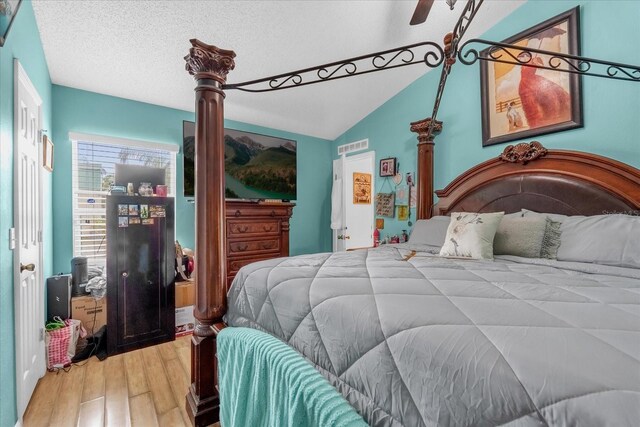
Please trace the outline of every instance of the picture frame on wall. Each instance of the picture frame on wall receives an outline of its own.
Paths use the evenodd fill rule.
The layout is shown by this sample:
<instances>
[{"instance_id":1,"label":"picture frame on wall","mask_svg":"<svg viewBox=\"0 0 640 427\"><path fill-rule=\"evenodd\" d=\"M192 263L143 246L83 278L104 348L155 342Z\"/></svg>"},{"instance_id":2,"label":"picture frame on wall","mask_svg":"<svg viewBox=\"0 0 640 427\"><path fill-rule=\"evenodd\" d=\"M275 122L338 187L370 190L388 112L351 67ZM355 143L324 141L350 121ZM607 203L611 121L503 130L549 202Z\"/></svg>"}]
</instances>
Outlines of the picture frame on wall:
<instances>
[{"instance_id":1,"label":"picture frame on wall","mask_svg":"<svg viewBox=\"0 0 640 427\"><path fill-rule=\"evenodd\" d=\"M353 204L371 204L371 181L372 175L368 173L353 172Z\"/></svg>"},{"instance_id":2,"label":"picture frame on wall","mask_svg":"<svg viewBox=\"0 0 640 427\"><path fill-rule=\"evenodd\" d=\"M47 171L52 172L54 167L54 145L52 141L45 134L43 137L43 166Z\"/></svg>"},{"instance_id":3,"label":"picture frame on wall","mask_svg":"<svg viewBox=\"0 0 640 427\"><path fill-rule=\"evenodd\" d=\"M394 208L395 204L394 201L395 197L395 193L377 193L376 196L375 216L389 217L393 219L395 210Z\"/></svg>"},{"instance_id":4,"label":"picture frame on wall","mask_svg":"<svg viewBox=\"0 0 640 427\"><path fill-rule=\"evenodd\" d=\"M0 47L4 46L5 43L14 20L19 10L22 0L0 0Z\"/></svg>"},{"instance_id":5,"label":"picture frame on wall","mask_svg":"<svg viewBox=\"0 0 640 427\"><path fill-rule=\"evenodd\" d=\"M501 56L517 58L519 62L530 64L534 66L524 66L488 61L480 62L482 125L483 147L576 128L583 126L581 79L580 75L539 68L534 65L556 66L561 69L566 69L576 64L568 64L552 56L527 52L515 49L502 49L493 47L481 51L480 56L497 58ZM506 39L503 43L573 55L580 55L579 7L576 7Z\"/></svg>"},{"instance_id":6,"label":"picture frame on wall","mask_svg":"<svg viewBox=\"0 0 640 427\"><path fill-rule=\"evenodd\" d=\"M389 158L385 158L380 160L379 177L391 177L396 175L396 168L397 160L394 156Z\"/></svg>"}]
</instances>

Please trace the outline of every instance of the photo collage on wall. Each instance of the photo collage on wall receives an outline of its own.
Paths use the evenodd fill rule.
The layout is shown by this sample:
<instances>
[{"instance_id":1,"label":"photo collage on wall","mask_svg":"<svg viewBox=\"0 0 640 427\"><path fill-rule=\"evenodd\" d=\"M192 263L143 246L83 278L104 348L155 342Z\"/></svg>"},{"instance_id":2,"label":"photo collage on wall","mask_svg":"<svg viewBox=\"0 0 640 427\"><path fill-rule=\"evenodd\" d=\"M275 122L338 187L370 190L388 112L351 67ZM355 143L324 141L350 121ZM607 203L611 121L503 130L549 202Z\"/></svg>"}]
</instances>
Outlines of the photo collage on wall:
<instances>
[{"instance_id":1,"label":"photo collage on wall","mask_svg":"<svg viewBox=\"0 0 640 427\"><path fill-rule=\"evenodd\" d=\"M130 204L118 204L118 225L122 228L140 224L145 225L153 225L155 222L155 218L162 218L166 217L166 209L164 205Z\"/></svg>"},{"instance_id":2,"label":"photo collage on wall","mask_svg":"<svg viewBox=\"0 0 640 427\"><path fill-rule=\"evenodd\" d=\"M376 195L376 216L393 218L397 215L398 221L408 221L410 217L410 209L416 207L417 195L417 189L415 183L415 176L413 172L406 173L405 176L398 172L391 176L385 175L391 177L394 185L389 193L379 192ZM381 160L381 167L388 161L393 160L392 168L397 168L398 164L395 158ZM383 176L383 170L381 169L381 176ZM401 184L404 178L405 184Z\"/></svg>"}]
</instances>

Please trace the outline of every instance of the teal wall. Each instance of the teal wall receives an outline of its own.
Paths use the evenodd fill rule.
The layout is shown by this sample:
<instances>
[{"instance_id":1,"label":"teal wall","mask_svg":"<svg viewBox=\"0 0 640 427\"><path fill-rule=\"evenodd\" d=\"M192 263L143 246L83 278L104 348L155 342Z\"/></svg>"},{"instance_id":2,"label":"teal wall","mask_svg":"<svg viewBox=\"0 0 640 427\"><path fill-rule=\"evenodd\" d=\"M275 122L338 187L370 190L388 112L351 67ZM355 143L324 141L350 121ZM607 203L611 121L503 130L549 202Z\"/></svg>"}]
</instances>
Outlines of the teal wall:
<instances>
[{"instance_id":1,"label":"teal wall","mask_svg":"<svg viewBox=\"0 0 640 427\"><path fill-rule=\"evenodd\" d=\"M61 86L53 85L54 124L54 140L56 144L56 166L53 178L53 184L56 191L56 204L53 214L55 233L54 254L54 271L68 271L73 249L72 234L71 168L72 164L71 143L68 137L69 132L78 132L182 145L182 120L194 120L194 113L94 93ZM330 141L227 120L226 127L296 140L298 159L298 200L291 223L291 254L298 254L331 250L330 217L331 145ZM176 237L184 247L194 247L194 205L183 198L183 159L181 150L177 157L177 178Z\"/></svg>"},{"instance_id":2,"label":"teal wall","mask_svg":"<svg viewBox=\"0 0 640 427\"><path fill-rule=\"evenodd\" d=\"M13 269L13 251L9 251L8 231L13 225L13 121L14 79L13 64L14 58L18 58L43 100L43 129L51 129L52 120L51 82L34 16L31 1L23 1L4 46L0 48L0 282L0 426L14 426L17 418L15 407L15 365ZM45 278L52 273L51 174L43 170L44 183L44 227L43 231L44 253L44 263L42 267Z\"/></svg>"},{"instance_id":3,"label":"teal wall","mask_svg":"<svg viewBox=\"0 0 640 427\"><path fill-rule=\"evenodd\" d=\"M640 84L592 77L583 77L584 128L535 137L548 148L567 149L587 151L610 157L640 168ZM484 34L482 38L499 41L580 4L582 55L631 64L640 64L640 32L637 27L640 22L640 2L633 1L529 1ZM458 175L477 163L498 155L507 144L482 148L481 131L479 65L466 66L456 62L449 77L438 116L444 123L444 131L435 139L435 189L442 188ZM334 142L334 146L367 138L378 159L386 157L398 157L401 172L415 171L417 135L409 131L409 123L430 116L440 72L439 68L423 76L351 128ZM385 218L384 234L395 234L407 227L407 223ZM375 190L380 191L384 181L378 177ZM393 71L389 71L386 76L393 78ZM384 185L388 193L389 184Z\"/></svg>"},{"instance_id":4,"label":"teal wall","mask_svg":"<svg viewBox=\"0 0 640 427\"><path fill-rule=\"evenodd\" d=\"M51 84L30 0L24 0L6 44L0 51L0 385L0 427L13 426L16 420L15 401L14 319L13 300L13 253L8 248L8 230L13 223L13 59L18 57L44 100L44 125L55 143L55 170L53 175L45 173L44 275L68 270L72 251L71 206L71 145L67 137L70 131L181 144L182 120L193 120L193 113L92 93ZM296 254L331 250L329 226L330 206L331 162L336 145L367 138L378 159L391 156L398 157L402 172L415 171L416 137L409 130L409 122L425 118L431 113L439 71L434 71L419 79L331 143L325 140L229 121L224 124L228 127L298 140L298 202L291 225L291 253ZM583 150L605 155L640 167L640 119L640 85L587 77L583 79L584 128L538 137L547 147ZM581 5L582 51L584 55L635 64L640 63L640 35L637 26L640 21L640 2L628 1L530 1L482 36L500 40L577 5ZM466 169L501 152L505 144L482 148L481 139L479 78L478 65L468 66L456 63L448 83L439 116L445 123L444 131L436 140L436 162L435 188L441 188ZM178 171L177 238L186 246L193 246L194 236L193 222L194 208L179 194L182 187L182 153L177 158ZM407 225L387 219L384 233L397 233ZM52 183L55 190L55 207L51 209L52 199ZM377 179L377 191L384 181ZM392 79L393 70L385 74Z\"/></svg>"}]
</instances>

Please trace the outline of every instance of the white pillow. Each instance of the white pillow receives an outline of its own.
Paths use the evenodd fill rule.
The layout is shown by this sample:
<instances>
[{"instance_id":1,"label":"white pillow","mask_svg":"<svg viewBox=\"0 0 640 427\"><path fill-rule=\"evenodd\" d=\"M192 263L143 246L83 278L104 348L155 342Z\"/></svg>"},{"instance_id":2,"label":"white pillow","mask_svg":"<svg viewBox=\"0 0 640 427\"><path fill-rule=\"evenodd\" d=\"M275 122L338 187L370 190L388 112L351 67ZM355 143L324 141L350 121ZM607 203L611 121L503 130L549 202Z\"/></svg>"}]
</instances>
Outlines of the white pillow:
<instances>
[{"instance_id":1,"label":"white pillow","mask_svg":"<svg viewBox=\"0 0 640 427\"><path fill-rule=\"evenodd\" d=\"M557 259L563 261L569 261L595 263L616 266L640 268L640 217L636 216L617 214L611 215L583 216L567 217L563 222L561 228L561 242L557 255Z\"/></svg>"},{"instance_id":2,"label":"white pillow","mask_svg":"<svg viewBox=\"0 0 640 427\"><path fill-rule=\"evenodd\" d=\"M455 212L451 214L451 218L444 244L440 252L440 256L446 256L479 259L493 259L493 243L496 231L504 215L504 212L490 213L481 213Z\"/></svg>"},{"instance_id":3,"label":"white pillow","mask_svg":"<svg viewBox=\"0 0 640 427\"><path fill-rule=\"evenodd\" d=\"M450 221L450 216L436 216L426 220L417 220L409 238L409 243L416 244L421 244L440 247L443 245Z\"/></svg>"}]
</instances>

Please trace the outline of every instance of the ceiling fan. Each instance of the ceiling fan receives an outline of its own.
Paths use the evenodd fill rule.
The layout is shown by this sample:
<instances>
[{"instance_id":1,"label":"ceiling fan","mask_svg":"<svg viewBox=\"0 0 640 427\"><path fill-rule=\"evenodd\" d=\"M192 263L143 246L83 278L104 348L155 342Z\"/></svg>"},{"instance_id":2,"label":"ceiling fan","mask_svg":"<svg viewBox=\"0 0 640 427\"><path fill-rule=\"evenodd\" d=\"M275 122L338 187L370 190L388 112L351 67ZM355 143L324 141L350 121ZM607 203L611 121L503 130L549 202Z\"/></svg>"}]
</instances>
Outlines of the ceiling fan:
<instances>
[{"instance_id":1,"label":"ceiling fan","mask_svg":"<svg viewBox=\"0 0 640 427\"><path fill-rule=\"evenodd\" d=\"M410 22L410 25L416 25L421 24L425 22L428 16L432 6L435 0L419 0L415 10ZM445 0L449 6L452 11L454 6L457 0Z\"/></svg>"}]
</instances>

